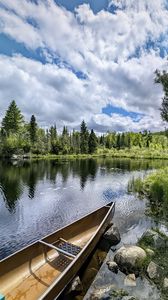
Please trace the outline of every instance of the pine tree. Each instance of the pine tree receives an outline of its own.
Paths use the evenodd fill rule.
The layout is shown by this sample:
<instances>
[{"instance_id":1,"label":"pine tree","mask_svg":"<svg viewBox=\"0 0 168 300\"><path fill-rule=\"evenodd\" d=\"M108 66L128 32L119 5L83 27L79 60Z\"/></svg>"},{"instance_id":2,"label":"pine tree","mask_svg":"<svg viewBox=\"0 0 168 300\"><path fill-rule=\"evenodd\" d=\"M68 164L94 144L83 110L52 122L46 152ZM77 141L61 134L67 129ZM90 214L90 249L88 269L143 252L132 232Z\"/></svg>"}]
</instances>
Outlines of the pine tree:
<instances>
[{"instance_id":1,"label":"pine tree","mask_svg":"<svg viewBox=\"0 0 168 300\"><path fill-rule=\"evenodd\" d=\"M89 145L89 153L91 153L91 154L95 152L97 147L97 138L92 128L90 135L89 136L88 147Z\"/></svg>"},{"instance_id":2,"label":"pine tree","mask_svg":"<svg viewBox=\"0 0 168 300\"><path fill-rule=\"evenodd\" d=\"M2 127L3 133L9 136L10 133L17 133L23 124L23 114L22 116L21 112L17 106L14 100L10 103L10 104L6 112L5 116L2 121Z\"/></svg>"},{"instance_id":3,"label":"pine tree","mask_svg":"<svg viewBox=\"0 0 168 300\"><path fill-rule=\"evenodd\" d=\"M164 121L168 122L168 73L164 70L165 71L160 71L156 70L155 75L156 75L155 78L155 83L158 83L162 85L164 93L164 96L162 100L161 111L161 116L163 120Z\"/></svg>"},{"instance_id":4,"label":"pine tree","mask_svg":"<svg viewBox=\"0 0 168 300\"><path fill-rule=\"evenodd\" d=\"M121 135L120 140L120 147L123 148L125 147L125 134L124 131Z\"/></svg>"},{"instance_id":5,"label":"pine tree","mask_svg":"<svg viewBox=\"0 0 168 300\"><path fill-rule=\"evenodd\" d=\"M116 144L116 148L119 149L121 148L121 136L118 132L117 137Z\"/></svg>"},{"instance_id":6,"label":"pine tree","mask_svg":"<svg viewBox=\"0 0 168 300\"><path fill-rule=\"evenodd\" d=\"M80 139L81 139L80 142L80 146L81 152L82 154L87 153L88 153L88 147L89 133L87 129L87 127L85 121L83 120L81 124Z\"/></svg>"},{"instance_id":7,"label":"pine tree","mask_svg":"<svg viewBox=\"0 0 168 300\"><path fill-rule=\"evenodd\" d=\"M31 143L34 144L37 140L37 128L38 128L37 126L36 119L34 115L32 115L31 118L29 125L29 130Z\"/></svg>"}]
</instances>

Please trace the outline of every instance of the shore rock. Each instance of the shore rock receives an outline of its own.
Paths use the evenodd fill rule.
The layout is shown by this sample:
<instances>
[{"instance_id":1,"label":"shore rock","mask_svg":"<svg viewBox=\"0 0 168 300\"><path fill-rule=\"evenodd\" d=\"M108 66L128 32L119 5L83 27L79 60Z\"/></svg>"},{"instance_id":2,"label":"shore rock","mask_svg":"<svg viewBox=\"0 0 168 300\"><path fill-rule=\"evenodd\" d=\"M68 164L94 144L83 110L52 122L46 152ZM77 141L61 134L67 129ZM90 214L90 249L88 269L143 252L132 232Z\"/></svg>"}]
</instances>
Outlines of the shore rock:
<instances>
[{"instance_id":1,"label":"shore rock","mask_svg":"<svg viewBox=\"0 0 168 300\"><path fill-rule=\"evenodd\" d=\"M121 271L122 271L127 274L134 273L139 270L143 262L146 258L147 257L145 251L141 248L137 246L127 245L129 246L122 246L116 253L114 257L114 260L118 265Z\"/></svg>"},{"instance_id":2,"label":"shore rock","mask_svg":"<svg viewBox=\"0 0 168 300\"><path fill-rule=\"evenodd\" d=\"M124 300L139 300L133 296L125 296L121 299Z\"/></svg>"},{"instance_id":3,"label":"shore rock","mask_svg":"<svg viewBox=\"0 0 168 300\"><path fill-rule=\"evenodd\" d=\"M167 290L168 290L168 278L164 278L163 284L163 288Z\"/></svg>"},{"instance_id":4,"label":"shore rock","mask_svg":"<svg viewBox=\"0 0 168 300\"><path fill-rule=\"evenodd\" d=\"M153 255L154 257L155 252L149 248L146 248L145 250L148 256L152 257Z\"/></svg>"},{"instance_id":5,"label":"shore rock","mask_svg":"<svg viewBox=\"0 0 168 300\"><path fill-rule=\"evenodd\" d=\"M126 276L124 281L124 285L127 286L131 287L136 286L136 279L135 274L130 274Z\"/></svg>"},{"instance_id":6,"label":"shore rock","mask_svg":"<svg viewBox=\"0 0 168 300\"><path fill-rule=\"evenodd\" d=\"M107 286L99 287L101 288L96 288L91 294L89 298L89 300L108 300L110 299L109 292L111 291L112 287L108 285Z\"/></svg>"},{"instance_id":7,"label":"shore rock","mask_svg":"<svg viewBox=\"0 0 168 300\"><path fill-rule=\"evenodd\" d=\"M108 269L113 272L117 274L118 272L118 266L116 262L112 261L107 261Z\"/></svg>"},{"instance_id":8,"label":"shore rock","mask_svg":"<svg viewBox=\"0 0 168 300\"><path fill-rule=\"evenodd\" d=\"M118 228L114 225L112 226L107 230L103 236L103 239L107 240L111 245L117 245L121 240L120 234Z\"/></svg>"},{"instance_id":9,"label":"shore rock","mask_svg":"<svg viewBox=\"0 0 168 300\"><path fill-rule=\"evenodd\" d=\"M76 276L73 280L70 288L70 292L73 291L81 292L83 289L83 287L80 279L79 276Z\"/></svg>"},{"instance_id":10,"label":"shore rock","mask_svg":"<svg viewBox=\"0 0 168 300\"><path fill-rule=\"evenodd\" d=\"M155 262L151 261L148 266L147 271L147 273L150 279L155 280L161 280L161 278L163 275L162 276L163 272L163 268L156 264Z\"/></svg>"},{"instance_id":11,"label":"shore rock","mask_svg":"<svg viewBox=\"0 0 168 300\"><path fill-rule=\"evenodd\" d=\"M142 236L140 240L140 242L143 241L148 245L149 245L154 248L162 248L166 247L167 242L165 238L162 235L155 231L151 229L148 229Z\"/></svg>"}]
</instances>

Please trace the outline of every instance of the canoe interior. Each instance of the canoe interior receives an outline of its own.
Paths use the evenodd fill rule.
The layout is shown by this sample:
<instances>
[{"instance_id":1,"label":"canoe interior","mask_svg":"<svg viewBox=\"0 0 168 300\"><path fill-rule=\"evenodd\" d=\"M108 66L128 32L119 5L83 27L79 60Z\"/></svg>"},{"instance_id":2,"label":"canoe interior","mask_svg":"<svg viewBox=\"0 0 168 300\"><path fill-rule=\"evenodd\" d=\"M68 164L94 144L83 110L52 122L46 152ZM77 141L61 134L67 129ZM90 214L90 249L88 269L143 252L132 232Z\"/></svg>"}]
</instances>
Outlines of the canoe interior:
<instances>
[{"instance_id":1,"label":"canoe interior","mask_svg":"<svg viewBox=\"0 0 168 300\"><path fill-rule=\"evenodd\" d=\"M72 262L74 258L63 255L39 242L37 242L31 245L1 261L0 264L0 294L4 294L5 299L12 300L29 299L33 300L37 299L42 295L67 267ZM67 226L44 238L43 241L54 245L59 238L62 238L67 241L82 248L85 246L95 233L98 228L105 217L110 207L106 206Z\"/></svg>"}]
</instances>

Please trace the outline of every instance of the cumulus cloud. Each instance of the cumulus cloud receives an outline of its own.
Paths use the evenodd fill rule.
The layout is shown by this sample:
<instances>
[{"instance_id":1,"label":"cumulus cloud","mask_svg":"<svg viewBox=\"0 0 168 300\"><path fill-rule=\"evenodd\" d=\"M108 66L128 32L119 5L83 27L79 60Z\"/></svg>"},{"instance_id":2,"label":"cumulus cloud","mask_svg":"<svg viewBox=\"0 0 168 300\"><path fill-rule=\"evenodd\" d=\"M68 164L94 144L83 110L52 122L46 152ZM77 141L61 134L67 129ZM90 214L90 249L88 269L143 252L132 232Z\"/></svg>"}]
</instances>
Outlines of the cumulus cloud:
<instances>
[{"instance_id":1,"label":"cumulus cloud","mask_svg":"<svg viewBox=\"0 0 168 300\"><path fill-rule=\"evenodd\" d=\"M160 130L163 125L160 118L159 108L161 103L162 91L161 87L154 84L154 72L156 68L166 68L166 58L160 56L160 48L166 45L168 22L168 13L165 0L154 1L150 0L134 0L109 1L109 8L113 5L115 9L115 13L103 10L95 15L88 4L81 5L75 9L75 13L68 11L64 8L57 5L53 0L34 2L26 0L21 1L0 0L0 32L5 34L19 43L23 43L27 49L35 51L40 49L47 63L25 58L22 54L11 57L0 55L0 66L3 71L0 75L0 104L2 113L12 99L15 99L28 119L33 112L42 125L49 125L55 122L60 126L67 124L71 128L77 128L83 118L93 127L99 131L110 130L140 130L147 129ZM108 103L126 110L144 114L143 118L136 122L129 117L114 114L108 117L100 112ZM161 34L162 38L158 47L146 47L146 44L157 44ZM85 77L78 76L82 72Z\"/></svg>"}]
</instances>

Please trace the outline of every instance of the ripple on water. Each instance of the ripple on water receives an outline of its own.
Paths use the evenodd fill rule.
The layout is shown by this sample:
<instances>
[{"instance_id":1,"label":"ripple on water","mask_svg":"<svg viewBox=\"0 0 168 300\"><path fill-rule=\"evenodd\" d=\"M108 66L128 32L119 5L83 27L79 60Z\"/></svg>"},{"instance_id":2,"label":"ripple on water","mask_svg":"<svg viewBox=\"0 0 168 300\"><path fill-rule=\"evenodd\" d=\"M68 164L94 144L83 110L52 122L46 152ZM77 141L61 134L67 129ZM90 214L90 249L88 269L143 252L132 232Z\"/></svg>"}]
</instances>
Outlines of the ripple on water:
<instances>
[{"instance_id":1,"label":"ripple on water","mask_svg":"<svg viewBox=\"0 0 168 300\"><path fill-rule=\"evenodd\" d=\"M20 166L19 167L1 163L0 184L0 258L12 253L35 240L36 240L77 219L99 207L111 201L115 200L116 206L115 222L117 222L123 233L128 234L128 232L135 231L135 228L141 228L140 220L144 213L143 202L138 202L126 193L128 180L134 175L143 174L143 171L130 171L130 163L118 163L117 160L104 159L100 160L87 160L66 162L66 168L63 163L57 165L53 162L42 161Z\"/></svg>"}]
</instances>

